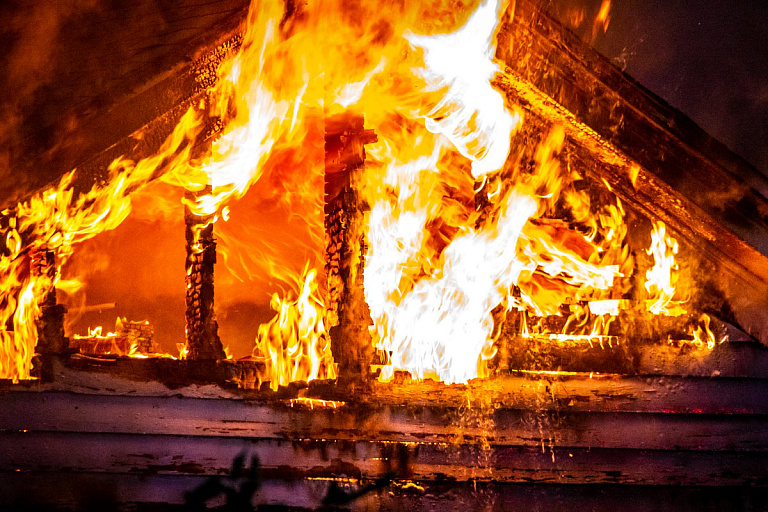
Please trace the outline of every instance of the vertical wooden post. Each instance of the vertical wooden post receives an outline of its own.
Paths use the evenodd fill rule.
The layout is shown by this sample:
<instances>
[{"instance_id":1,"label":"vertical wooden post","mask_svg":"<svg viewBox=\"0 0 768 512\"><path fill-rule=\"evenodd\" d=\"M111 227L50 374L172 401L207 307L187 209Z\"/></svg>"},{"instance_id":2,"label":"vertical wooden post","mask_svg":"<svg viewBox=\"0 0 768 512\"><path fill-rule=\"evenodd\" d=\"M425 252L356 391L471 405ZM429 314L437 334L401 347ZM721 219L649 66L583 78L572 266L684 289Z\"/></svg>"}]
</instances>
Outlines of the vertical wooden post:
<instances>
[{"instance_id":1,"label":"vertical wooden post","mask_svg":"<svg viewBox=\"0 0 768 512\"><path fill-rule=\"evenodd\" d=\"M326 265L328 296L327 305L331 339L331 346L335 361L339 366L339 380L343 383L363 382L367 380L373 355L373 349L368 328L371 324L370 312L364 298L363 287L363 275L365 248L364 207L354 186L364 165L365 155L364 145L378 140L373 130L364 130L364 118L350 113L326 119L325 134L325 197Z\"/></svg>"},{"instance_id":2,"label":"vertical wooden post","mask_svg":"<svg viewBox=\"0 0 768 512\"><path fill-rule=\"evenodd\" d=\"M214 266L216 262L216 244L213 234L213 220L211 216L198 216L191 212L189 207L185 207L186 268L186 324L187 358L195 360L213 360L225 358L222 344L218 335L218 326L214 312ZM188 193L188 199L194 201L194 195ZM200 193L210 192L209 186Z\"/></svg>"},{"instance_id":3,"label":"vertical wooden post","mask_svg":"<svg viewBox=\"0 0 768 512\"><path fill-rule=\"evenodd\" d=\"M68 349L68 340L65 336L63 323L66 310L65 305L57 304L56 291L52 284L43 296L36 298L41 313L35 322L38 337L35 352L40 355L33 358L33 373L44 381L52 381L54 377L54 359L58 356L66 353ZM56 278L56 260L54 252L44 247L31 251L30 272L34 278L46 277L53 284Z\"/></svg>"},{"instance_id":4,"label":"vertical wooden post","mask_svg":"<svg viewBox=\"0 0 768 512\"><path fill-rule=\"evenodd\" d=\"M68 348L68 341L65 337L63 323L66 310L65 306L57 303L55 287L51 286L44 296L38 298L38 304L40 308L40 315L36 322L38 337L36 352L43 354L61 354L66 352ZM56 266L55 253L47 248L42 248L32 252L30 271L34 277L47 277L52 284L56 281Z\"/></svg>"}]
</instances>

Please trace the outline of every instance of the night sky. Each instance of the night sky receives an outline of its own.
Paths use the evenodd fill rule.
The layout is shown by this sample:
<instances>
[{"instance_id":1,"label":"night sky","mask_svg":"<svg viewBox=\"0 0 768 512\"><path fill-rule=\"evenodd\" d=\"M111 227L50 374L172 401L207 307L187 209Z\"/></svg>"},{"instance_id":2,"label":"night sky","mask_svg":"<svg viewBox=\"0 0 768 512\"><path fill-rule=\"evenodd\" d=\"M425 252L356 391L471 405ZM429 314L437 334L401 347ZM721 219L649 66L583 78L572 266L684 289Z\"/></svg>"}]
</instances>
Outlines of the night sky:
<instances>
[{"instance_id":1,"label":"night sky","mask_svg":"<svg viewBox=\"0 0 768 512\"><path fill-rule=\"evenodd\" d=\"M691 118L707 132L744 158L764 173L768 175L768 2L762 1L684 0L612 0L608 30L594 40L595 48L646 87ZM567 24L566 13L576 5L586 7L587 15L582 27L575 29L587 39L592 36L587 26L600 6L600 0L555 1L549 7Z\"/></svg>"}]
</instances>

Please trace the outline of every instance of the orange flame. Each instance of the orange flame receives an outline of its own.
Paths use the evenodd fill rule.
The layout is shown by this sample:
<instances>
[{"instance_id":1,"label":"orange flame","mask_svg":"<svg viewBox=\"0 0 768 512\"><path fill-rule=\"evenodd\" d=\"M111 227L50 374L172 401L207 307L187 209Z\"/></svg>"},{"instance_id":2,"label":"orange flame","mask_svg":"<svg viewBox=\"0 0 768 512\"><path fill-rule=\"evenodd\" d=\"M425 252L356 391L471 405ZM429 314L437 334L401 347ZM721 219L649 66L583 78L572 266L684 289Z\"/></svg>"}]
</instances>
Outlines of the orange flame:
<instances>
[{"instance_id":1,"label":"orange flame","mask_svg":"<svg viewBox=\"0 0 768 512\"><path fill-rule=\"evenodd\" d=\"M261 377L261 381L269 381L272 389L277 390L279 386L299 380L332 379L336 377L336 371L330 350L330 339L325 326L325 309L319 293L316 281L316 270L305 270L299 283L300 291L295 299L282 299L276 294L272 295L271 307L277 313L273 319L259 327L253 357L265 363L265 370Z\"/></svg>"},{"instance_id":2,"label":"orange flame","mask_svg":"<svg viewBox=\"0 0 768 512\"><path fill-rule=\"evenodd\" d=\"M687 312L680 304L686 300L673 300L676 293L676 285L678 278L678 265L675 258L678 252L678 243L674 238L666 234L666 228L663 222L659 221L653 223L652 239L651 244L647 252L654 257L654 266L647 271L645 287L651 297L647 306L648 311L655 315L678 316L682 315Z\"/></svg>"},{"instance_id":3,"label":"orange flame","mask_svg":"<svg viewBox=\"0 0 768 512\"><path fill-rule=\"evenodd\" d=\"M604 33L607 31L610 21L611 0L602 0L598 13L595 18L592 29L591 43L594 44L600 31Z\"/></svg>"},{"instance_id":4,"label":"orange flame","mask_svg":"<svg viewBox=\"0 0 768 512\"><path fill-rule=\"evenodd\" d=\"M702 314L696 324L689 325L689 333L693 338L693 343L700 347L706 346L708 350L714 349L716 342L716 337L710 326L711 320L710 316L706 314Z\"/></svg>"},{"instance_id":5,"label":"orange flame","mask_svg":"<svg viewBox=\"0 0 768 512\"><path fill-rule=\"evenodd\" d=\"M0 323L0 343L0 377L28 378L37 335L35 325L41 297L63 282L29 274L28 249L54 250L61 266L76 244L117 226L131 212L130 194L160 173L164 182L197 193L184 201L194 214L225 221L237 211L236 203L270 171L282 166L291 170L303 151L308 184L323 175L323 159L303 148L311 134L321 133L322 118L346 109L361 113L378 134L378 142L366 148L368 157L359 193L368 206L364 290L373 320L372 339L387 359L382 378L404 369L416 377L461 382L486 375L497 334L491 312L500 306L538 315L561 315L560 304L593 302L595 318L590 320L588 307L578 308L564 321L570 334L541 332L530 334L560 342L614 342L608 334L612 313L619 310L633 263L625 239L624 211L620 200L598 209L582 186L586 172L561 163L566 130L552 126L531 156L514 138L524 121L521 108L513 106L491 83L502 68L494 59L494 41L504 1L485 0L471 13L444 4L326 1L295 5L286 13L281 2L253 2L242 47L217 70L221 79L207 95L207 115L220 117L224 129L201 156L191 152L203 124L201 112L191 108L156 155L135 163L121 158L112 163L107 183L74 198L72 172L57 186L19 205L4 232L7 251L1 256ZM262 378L274 388L292 381L336 377L316 271L307 266L300 276L276 257L265 263L235 235L222 230L222 255L237 280L261 274L297 285L295 298L271 296L275 317L259 327L253 357L265 363ZM649 251L656 263L646 276L652 314L683 314L675 293L677 244L658 222ZM308 219L319 201L304 199L318 192L296 178L269 199L286 204L299 219ZM610 0L604 0L594 26L608 27Z\"/></svg>"}]
</instances>

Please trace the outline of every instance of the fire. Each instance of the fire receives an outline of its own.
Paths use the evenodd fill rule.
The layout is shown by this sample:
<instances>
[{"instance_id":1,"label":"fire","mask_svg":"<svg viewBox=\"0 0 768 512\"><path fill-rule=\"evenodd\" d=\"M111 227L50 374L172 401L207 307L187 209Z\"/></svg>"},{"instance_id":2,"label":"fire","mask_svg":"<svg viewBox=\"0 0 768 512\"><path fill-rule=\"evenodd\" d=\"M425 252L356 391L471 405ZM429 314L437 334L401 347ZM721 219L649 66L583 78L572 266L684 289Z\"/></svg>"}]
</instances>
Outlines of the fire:
<instances>
[{"instance_id":1,"label":"fire","mask_svg":"<svg viewBox=\"0 0 768 512\"><path fill-rule=\"evenodd\" d=\"M569 175L564 177L557 158L564 142L564 133L558 126L542 141L534 157L536 164L533 174L504 168L510 148L509 141L523 118L517 111L499 116L493 101L471 103L478 86L454 87L460 82L448 73L443 82L449 89L436 112L442 112L439 124L428 117L407 122L407 137L416 142L405 151L404 147L402 121L390 131L388 123L378 127L380 146L370 151L372 163L364 180L366 201L371 204L364 288L373 319L374 343L388 359L380 377L386 380L397 370L405 370L418 378L432 377L448 382L462 382L487 374L486 361L493 356L494 326L491 311L503 302L518 309L530 309L538 314L555 313L566 296L586 298L611 287L629 258L622 239L626 232L621 215L602 215L597 222L581 211L585 234L544 217L562 196L574 212L588 202L584 194L567 188ZM466 29L472 42L478 22L496 15L496 4L484 4L453 37L461 38ZM430 54L444 36L408 39L426 47L425 63L431 84L436 82L435 72L444 69L430 61ZM487 36L472 57L482 68L494 70ZM484 220L474 207L476 193L485 194L491 210ZM502 98L488 83L492 73L479 73L488 92L482 97ZM441 129L462 111L470 114L451 129ZM484 122L492 114L507 121ZM470 101L465 109L445 105L462 105L462 101ZM602 242L592 242L600 229ZM494 157L500 146L505 158ZM445 65L454 74L459 67ZM472 176L481 180L477 189Z\"/></svg>"},{"instance_id":2,"label":"fire","mask_svg":"<svg viewBox=\"0 0 768 512\"><path fill-rule=\"evenodd\" d=\"M689 333L693 338L693 343L700 347L706 346L708 350L714 349L716 341L716 337L710 328L711 318L706 314L702 314L697 325L691 324L689 327Z\"/></svg>"},{"instance_id":3,"label":"fire","mask_svg":"<svg viewBox=\"0 0 768 512\"><path fill-rule=\"evenodd\" d=\"M518 113L511 113L505 108L504 97L489 83L501 69L493 59L495 32L503 3L489 0L479 6L462 28L451 33L432 36L418 36L408 32L404 35L412 47L422 49L424 53L424 67L417 72L425 78L428 90L446 89L441 99L424 117L425 127L430 132L443 135L460 154L472 162L472 175L477 178L499 170L504 164L509 153L511 135L521 120Z\"/></svg>"},{"instance_id":4,"label":"fire","mask_svg":"<svg viewBox=\"0 0 768 512\"><path fill-rule=\"evenodd\" d=\"M647 253L654 257L654 266L647 271L645 287L651 297L647 305L648 311L655 315L678 316L682 315L687 312L680 304L686 300L673 300L676 293L676 285L678 278L678 265L675 258L678 252L678 243L674 238L666 234L666 226L662 221L653 222L652 241Z\"/></svg>"},{"instance_id":5,"label":"fire","mask_svg":"<svg viewBox=\"0 0 768 512\"><path fill-rule=\"evenodd\" d=\"M610 18L611 0L603 0L593 23L591 40L593 44L598 36L599 31L606 32L610 22Z\"/></svg>"},{"instance_id":6,"label":"fire","mask_svg":"<svg viewBox=\"0 0 768 512\"><path fill-rule=\"evenodd\" d=\"M98 326L93 329L89 328L87 335L73 335L70 343L70 347L77 349L82 353L93 354L107 354L140 358L145 358L150 356L173 357L168 354L159 353L152 339L154 330L148 321L140 322L129 321L119 317L116 319L114 332L103 333L103 326Z\"/></svg>"},{"instance_id":7,"label":"fire","mask_svg":"<svg viewBox=\"0 0 768 512\"><path fill-rule=\"evenodd\" d=\"M681 294L678 289L679 273L679 266L676 259L679 249L677 241L667 233L665 224L660 221L654 221L651 236L651 244L647 252L654 260L654 265L646 273L645 289L651 297L644 303L648 312L654 315L661 315L673 317L681 317L687 314L687 310L681 305L689 299L678 299ZM705 313L701 313L698 318L688 318L686 328L689 340L669 340L670 342L692 344L699 348L714 349L716 342L716 336L711 327L711 317Z\"/></svg>"},{"instance_id":8,"label":"fire","mask_svg":"<svg viewBox=\"0 0 768 512\"><path fill-rule=\"evenodd\" d=\"M75 197L73 182L77 171L70 172L55 186L17 205L14 212L5 212L9 219L8 225L3 229L6 241L6 250L0 257L0 267L4 271L0 292L0 326L13 325L13 331L0 330L0 376L16 381L31 378L31 361L38 338L36 321L40 314L40 302L60 284L58 271L72 253L73 246L119 225L132 210L129 194L149 181L160 166L168 168L185 167L190 159L191 147L189 141L197 132L199 125L194 109L189 109L157 154L138 162L119 158L110 165L108 178L104 184L98 183L89 191ZM53 278L47 273L31 273L29 255L41 250L55 252L57 270ZM71 281L67 286L71 291L80 285Z\"/></svg>"},{"instance_id":9,"label":"fire","mask_svg":"<svg viewBox=\"0 0 768 512\"><path fill-rule=\"evenodd\" d=\"M30 377L31 361L38 338L35 323L45 296L65 283L57 276L30 273L30 250L53 250L60 269L76 245L120 224L132 210L130 194L161 174L160 181L188 192L181 203L221 232L223 262L237 279L249 283L256 278L294 285L296 294L271 297L274 318L258 327L252 358L264 364L262 379L275 388L293 381L336 378L322 288L313 260L300 273L277 257L259 258L276 252L267 241L256 247L243 244L246 232L232 233L225 228L248 192L273 186L270 202L283 204L300 222L308 222L318 247L322 225L322 149L307 142L322 131L323 119L346 110L365 115L365 123L375 129L379 141L369 147L359 192L366 207L364 293L372 316L371 337L384 360L383 380L404 369L414 377L460 382L487 375L499 333L493 311L541 317L564 315L561 305L571 304L562 332L550 332L540 324L524 324L522 339L612 345L616 339L607 332L625 303L634 262L628 247L624 205L608 191L601 207L587 190L586 171L562 157L567 138L561 126L537 127L536 135L520 134L526 122L522 106L514 105L492 85L503 70L494 57L499 18L508 9L504 1L485 0L473 10L454 8L455 4L328 1L292 4L287 13L282 2L253 2L241 49L219 67L220 78L203 103L189 110L156 155L134 162L121 158L111 164L106 182L75 196L75 171L56 186L17 206L2 228L7 250L0 257L0 325L14 331L0 330L0 376L16 380ZM647 274L650 313L672 316L686 313L675 290L677 242L666 234L664 223L655 223L650 253L656 262ZM211 141L200 137L205 118L220 117L223 130ZM610 0L604 0L594 26L608 28ZM115 338L119 330L105 335L96 330L87 337L97 340ZM81 285L77 280L67 283L71 291ZM181 360L189 349L179 343Z\"/></svg>"},{"instance_id":10,"label":"fire","mask_svg":"<svg viewBox=\"0 0 768 512\"><path fill-rule=\"evenodd\" d=\"M555 312L566 294L584 298L612 286L627 252L614 250L606 257L600 255L600 248L584 236L548 222L542 215L564 187L556 157L563 143L563 132L556 129L543 142L536 154L538 166L531 175L518 174L518 180L506 189L498 178L487 177L484 187L491 188L492 212L483 222L471 207L444 195L462 167L448 167L456 162L447 146L438 146L438 152L405 164L391 160L376 187L370 189L369 248L366 258L365 291L374 322L374 340L380 350L388 355L390 364L382 369L382 379L389 379L396 369L409 371L416 378L434 377L447 382L462 382L487 374L486 361L493 356L494 326L491 311L504 301L519 309L530 309L538 314ZM456 221L452 238L444 231L436 234L429 228L439 221ZM616 232L609 229L603 234L608 244L622 243ZM613 228L612 217L604 216L603 222ZM384 160L391 155L378 152L377 157ZM516 288L521 294L514 298L510 292ZM542 197L538 192L543 189L549 193ZM377 183L371 175L366 183Z\"/></svg>"},{"instance_id":11,"label":"fire","mask_svg":"<svg viewBox=\"0 0 768 512\"><path fill-rule=\"evenodd\" d=\"M272 295L271 307L277 313L272 320L259 326L253 357L258 361L263 361L265 368L260 381L269 381L272 389L277 390L279 385L284 385L299 380L310 381L316 379L332 379L337 376L330 349L330 339L326 328L325 309L319 293L316 278L317 271L305 269L301 281L297 283L301 289L295 299L282 299L276 294Z\"/></svg>"}]
</instances>

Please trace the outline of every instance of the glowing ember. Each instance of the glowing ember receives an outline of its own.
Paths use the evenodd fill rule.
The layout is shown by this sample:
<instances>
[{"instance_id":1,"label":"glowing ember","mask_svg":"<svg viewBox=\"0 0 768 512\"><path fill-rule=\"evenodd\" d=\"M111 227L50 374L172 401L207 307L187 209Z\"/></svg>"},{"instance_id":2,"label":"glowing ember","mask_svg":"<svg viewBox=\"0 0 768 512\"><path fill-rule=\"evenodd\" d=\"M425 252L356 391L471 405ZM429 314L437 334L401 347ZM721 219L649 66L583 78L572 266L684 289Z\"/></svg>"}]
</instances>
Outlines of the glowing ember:
<instances>
[{"instance_id":1,"label":"glowing ember","mask_svg":"<svg viewBox=\"0 0 768 512\"><path fill-rule=\"evenodd\" d=\"M69 346L78 349L81 353L94 354L106 354L135 357L161 356L166 357L172 357L166 354L159 354L156 346L153 342L154 328L146 321L140 323L117 317L115 331L104 334L101 326L89 330L86 336L74 334Z\"/></svg>"},{"instance_id":2,"label":"glowing ember","mask_svg":"<svg viewBox=\"0 0 768 512\"><path fill-rule=\"evenodd\" d=\"M331 409L337 409L346 405L346 403L342 401L326 400L314 398L302 397L289 400L291 407L300 406L308 407L310 409L320 408Z\"/></svg>"}]
</instances>

